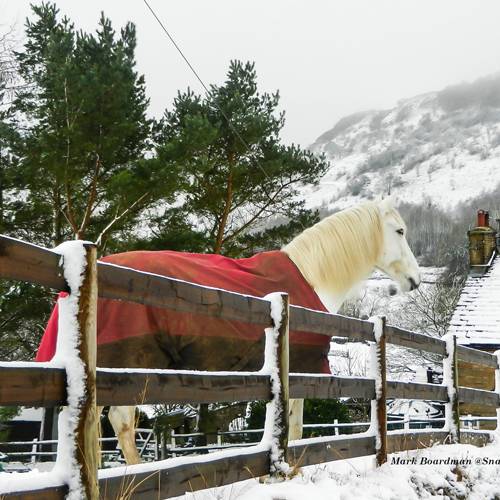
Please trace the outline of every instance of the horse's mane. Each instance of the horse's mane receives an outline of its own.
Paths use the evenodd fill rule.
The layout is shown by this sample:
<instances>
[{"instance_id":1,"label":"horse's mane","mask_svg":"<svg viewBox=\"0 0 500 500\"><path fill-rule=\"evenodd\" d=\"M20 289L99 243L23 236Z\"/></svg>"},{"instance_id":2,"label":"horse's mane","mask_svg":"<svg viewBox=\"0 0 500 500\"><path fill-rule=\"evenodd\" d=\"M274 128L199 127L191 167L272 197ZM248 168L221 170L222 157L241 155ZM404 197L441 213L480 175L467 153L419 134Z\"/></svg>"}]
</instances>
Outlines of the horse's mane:
<instances>
[{"instance_id":1,"label":"horse's mane","mask_svg":"<svg viewBox=\"0 0 500 500\"><path fill-rule=\"evenodd\" d=\"M378 204L374 202L368 202L363 204L334 214L322 220L296 237L282 249L297 266L309 284L317 290L339 293L346 292L356 283L366 278L373 268L379 257L383 247L383 239L382 216ZM404 224L398 212L394 209L390 212L399 221Z\"/></svg>"}]
</instances>

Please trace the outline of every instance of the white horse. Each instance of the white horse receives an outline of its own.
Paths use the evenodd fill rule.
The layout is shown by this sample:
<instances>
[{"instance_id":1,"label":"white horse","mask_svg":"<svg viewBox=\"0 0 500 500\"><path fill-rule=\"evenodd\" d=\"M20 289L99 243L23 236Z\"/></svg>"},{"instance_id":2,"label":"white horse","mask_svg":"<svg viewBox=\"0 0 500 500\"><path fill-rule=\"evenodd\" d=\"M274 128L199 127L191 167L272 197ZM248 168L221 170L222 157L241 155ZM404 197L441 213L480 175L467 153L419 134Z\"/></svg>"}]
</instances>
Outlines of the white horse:
<instances>
[{"instance_id":1,"label":"white horse","mask_svg":"<svg viewBox=\"0 0 500 500\"><path fill-rule=\"evenodd\" d=\"M332 313L336 313L350 293L361 282L370 276L375 269L379 269L399 284L402 291L406 292L416 289L421 281L417 262L409 247L405 236L406 227L401 217L390 200L386 199L380 202L369 202L331 215L300 234L282 249L296 265L306 280L316 292L327 309ZM127 463L131 464L141 462L135 443L135 406L126 407L110 407L109 418L117 436ZM290 400L290 440L300 439L302 435L303 400Z\"/></svg>"}]
</instances>

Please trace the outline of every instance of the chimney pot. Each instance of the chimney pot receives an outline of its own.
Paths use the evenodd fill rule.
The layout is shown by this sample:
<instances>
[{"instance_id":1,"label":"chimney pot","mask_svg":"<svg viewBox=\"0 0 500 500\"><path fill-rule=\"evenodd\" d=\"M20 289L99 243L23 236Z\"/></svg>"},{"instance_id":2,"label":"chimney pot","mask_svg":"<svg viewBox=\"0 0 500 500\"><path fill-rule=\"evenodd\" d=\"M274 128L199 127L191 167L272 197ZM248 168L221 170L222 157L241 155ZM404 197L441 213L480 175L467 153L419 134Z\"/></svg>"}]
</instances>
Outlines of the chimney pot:
<instances>
[{"instance_id":1,"label":"chimney pot","mask_svg":"<svg viewBox=\"0 0 500 500\"><path fill-rule=\"evenodd\" d=\"M477 217L477 226L480 227L488 227L489 225L489 212L484 210L478 210Z\"/></svg>"}]
</instances>

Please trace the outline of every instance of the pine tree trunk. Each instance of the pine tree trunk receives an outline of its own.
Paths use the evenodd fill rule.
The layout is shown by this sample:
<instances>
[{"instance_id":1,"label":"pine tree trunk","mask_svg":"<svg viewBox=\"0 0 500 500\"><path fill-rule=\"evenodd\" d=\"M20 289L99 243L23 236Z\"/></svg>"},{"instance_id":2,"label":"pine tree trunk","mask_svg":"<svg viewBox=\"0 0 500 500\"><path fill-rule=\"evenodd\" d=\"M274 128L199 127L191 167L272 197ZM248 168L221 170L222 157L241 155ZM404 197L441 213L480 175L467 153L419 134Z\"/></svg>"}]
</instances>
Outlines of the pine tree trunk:
<instances>
[{"instance_id":1,"label":"pine tree trunk","mask_svg":"<svg viewBox=\"0 0 500 500\"><path fill-rule=\"evenodd\" d=\"M0 232L3 233L5 229L4 226L4 166L0 164ZM0 158L0 163L1 161L1 156Z\"/></svg>"},{"instance_id":2,"label":"pine tree trunk","mask_svg":"<svg viewBox=\"0 0 500 500\"><path fill-rule=\"evenodd\" d=\"M53 207L53 244L56 246L62 243L62 220L60 193L58 187L54 190Z\"/></svg>"},{"instance_id":3,"label":"pine tree trunk","mask_svg":"<svg viewBox=\"0 0 500 500\"><path fill-rule=\"evenodd\" d=\"M229 160L231 169L229 173L226 191L226 197L225 202L224 209L221 220L219 224L214 250L214 254L220 254L221 252L224 239L224 234L228 218L231 208L233 196L233 180L232 165L234 162L234 155L231 155Z\"/></svg>"}]
</instances>

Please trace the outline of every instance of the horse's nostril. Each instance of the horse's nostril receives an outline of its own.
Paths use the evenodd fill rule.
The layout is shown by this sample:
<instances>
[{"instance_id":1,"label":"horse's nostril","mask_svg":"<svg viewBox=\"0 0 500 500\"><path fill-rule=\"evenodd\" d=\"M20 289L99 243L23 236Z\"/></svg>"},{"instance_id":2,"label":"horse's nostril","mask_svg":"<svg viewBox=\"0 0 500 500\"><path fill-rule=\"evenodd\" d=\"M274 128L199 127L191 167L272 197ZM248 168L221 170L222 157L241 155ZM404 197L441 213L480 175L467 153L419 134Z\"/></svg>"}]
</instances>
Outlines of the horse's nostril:
<instances>
[{"instance_id":1,"label":"horse's nostril","mask_svg":"<svg viewBox=\"0 0 500 500\"><path fill-rule=\"evenodd\" d=\"M408 277L410 284L410 290L412 291L418 288L419 284L416 283L414 279L410 277L409 279Z\"/></svg>"}]
</instances>

